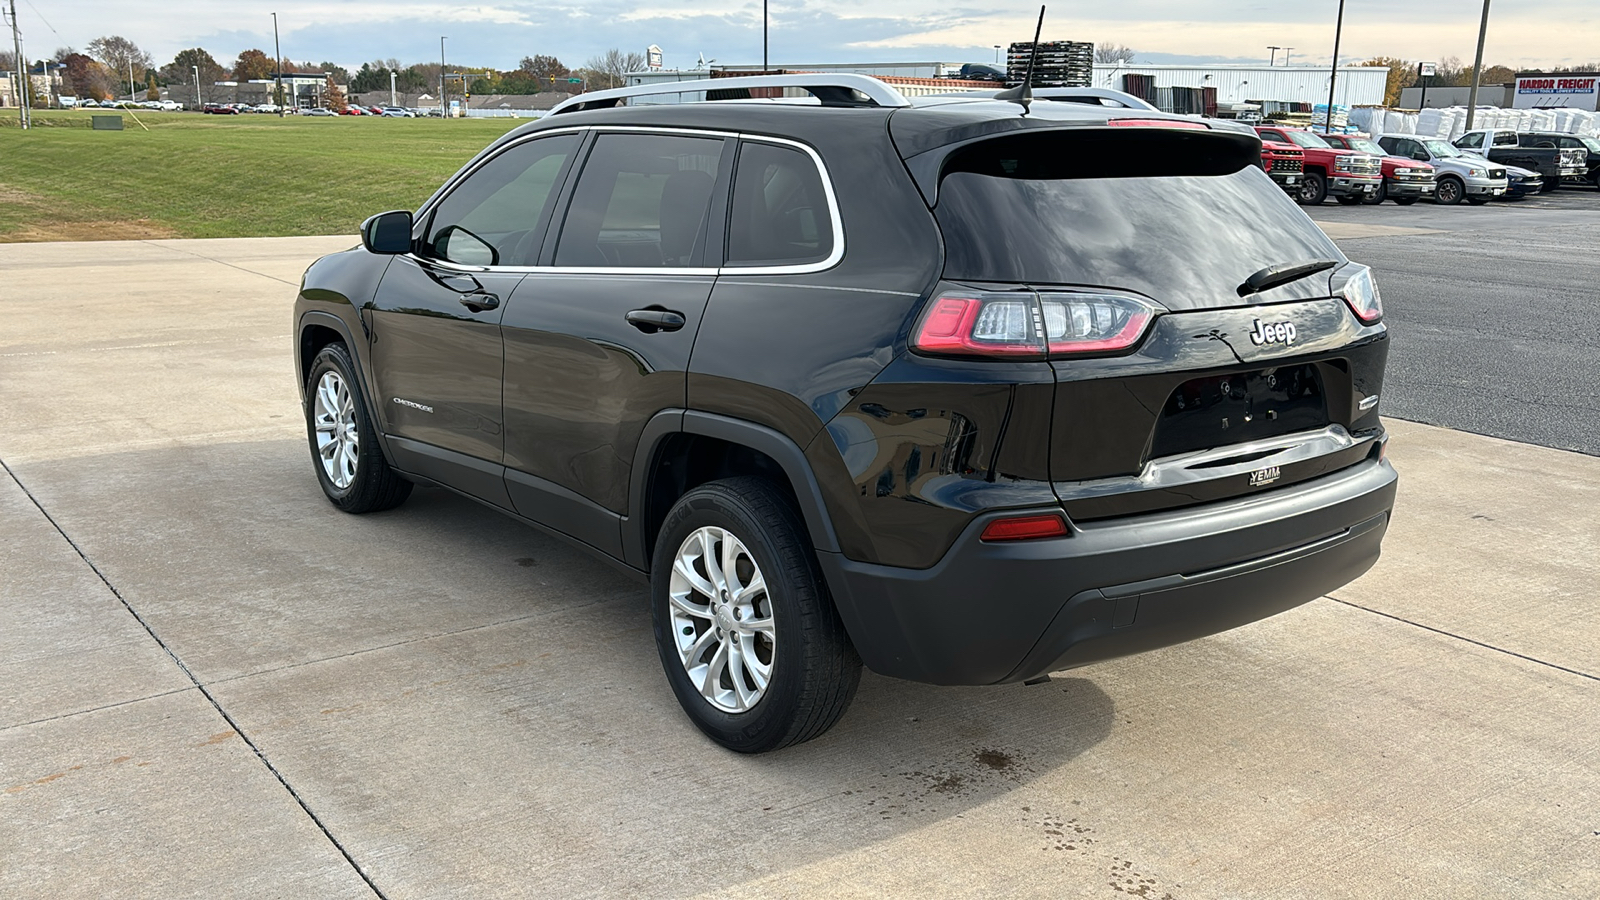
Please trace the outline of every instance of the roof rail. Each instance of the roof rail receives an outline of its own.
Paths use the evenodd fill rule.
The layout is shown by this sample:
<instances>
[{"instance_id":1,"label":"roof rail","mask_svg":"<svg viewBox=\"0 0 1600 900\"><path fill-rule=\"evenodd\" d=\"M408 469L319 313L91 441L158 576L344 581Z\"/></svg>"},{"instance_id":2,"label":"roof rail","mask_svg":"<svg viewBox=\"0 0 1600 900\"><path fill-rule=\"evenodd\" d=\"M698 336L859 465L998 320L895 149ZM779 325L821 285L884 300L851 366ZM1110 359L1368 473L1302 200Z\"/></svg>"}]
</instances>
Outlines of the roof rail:
<instances>
[{"instance_id":1,"label":"roof rail","mask_svg":"<svg viewBox=\"0 0 1600 900\"><path fill-rule=\"evenodd\" d=\"M720 78L648 84L579 94L553 107L548 115L621 106L626 99L645 96L784 88L798 88L809 92L824 106L870 106L900 108L912 105L901 93L884 82L870 76L848 73L814 73Z\"/></svg>"},{"instance_id":2,"label":"roof rail","mask_svg":"<svg viewBox=\"0 0 1600 900\"><path fill-rule=\"evenodd\" d=\"M1031 94L1035 100L1045 100L1082 103L1088 105L1105 105L1099 101L1108 100L1129 109L1148 111L1160 111L1156 106L1135 95L1109 88L1086 87L1034 87ZM964 91L933 95L924 95L947 99L991 99L1002 89L998 88L991 90Z\"/></svg>"}]
</instances>

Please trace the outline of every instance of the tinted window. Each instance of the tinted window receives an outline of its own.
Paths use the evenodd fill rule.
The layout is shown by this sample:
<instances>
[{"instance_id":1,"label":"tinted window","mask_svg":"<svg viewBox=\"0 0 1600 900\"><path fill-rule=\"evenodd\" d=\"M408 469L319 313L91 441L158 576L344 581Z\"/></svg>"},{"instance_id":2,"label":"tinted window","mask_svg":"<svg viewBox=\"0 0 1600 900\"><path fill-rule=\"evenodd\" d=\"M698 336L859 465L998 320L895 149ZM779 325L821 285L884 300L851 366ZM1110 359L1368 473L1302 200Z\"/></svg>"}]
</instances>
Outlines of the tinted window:
<instances>
[{"instance_id":1,"label":"tinted window","mask_svg":"<svg viewBox=\"0 0 1600 900\"><path fill-rule=\"evenodd\" d=\"M1484 136L1480 133L1474 133L1463 136L1459 141L1459 145L1463 147L1476 148L1480 147Z\"/></svg>"},{"instance_id":2,"label":"tinted window","mask_svg":"<svg viewBox=\"0 0 1600 900\"><path fill-rule=\"evenodd\" d=\"M809 155L795 148L747 141L741 146L735 177L729 234L727 261L729 265L791 265L824 261L832 251L832 222L825 191L817 166Z\"/></svg>"},{"instance_id":3,"label":"tinted window","mask_svg":"<svg viewBox=\"0 0 1600 900\"><path fill-rule=\"evenodd\" d=\"M578 142L576 135L560 135L517 144L476 169L437 206L430 221L424 254L466 264L533 265L536 254L535 230L554 194L555 181Z\"/></svg>"},{"instance_id":4,"label":"tinted window","mask_svg":"<svg viewBox=\"0 0 1600 900\"><path fill-rule=\"evenodd\" d=\"M1262 171L1248 166L1228 174L1155 177L1029 177L1024 164L1010 161L1024 177L965 171L948 173L941 183L935 214L943 231L947 256L945 277L958 280L1098 286L1138 291L1159 301L1185 302L1229 297L1246 277L1269 265L1306 259L1342 258L1332 242ZM1085 165L1083 173L1092 176L1095 168Z\"/></svg>"},{"instance_id":5,"label":"tinted window","mask_svg":"<svg viewBox=\"0 0 1600 900\"><path fill-rule=\"evenodd\" d=\"M692 266L703 248L705 226L724 143L721 139L641 134L603 134L598 137L581 173L560 233L555 259L557 266L647 268Z\"/></svg>"},{"instance_id":6,"label":"tinted window","mask_svg":"<svg viewBox=\"0 0 1600 900\"><path fill-rule=\"evenodd\" d=\"M1516 134L1507 132L1496 132L1494 139L1494 146L1515 146L1517 143Z\"/></svg>"}]
</instances>

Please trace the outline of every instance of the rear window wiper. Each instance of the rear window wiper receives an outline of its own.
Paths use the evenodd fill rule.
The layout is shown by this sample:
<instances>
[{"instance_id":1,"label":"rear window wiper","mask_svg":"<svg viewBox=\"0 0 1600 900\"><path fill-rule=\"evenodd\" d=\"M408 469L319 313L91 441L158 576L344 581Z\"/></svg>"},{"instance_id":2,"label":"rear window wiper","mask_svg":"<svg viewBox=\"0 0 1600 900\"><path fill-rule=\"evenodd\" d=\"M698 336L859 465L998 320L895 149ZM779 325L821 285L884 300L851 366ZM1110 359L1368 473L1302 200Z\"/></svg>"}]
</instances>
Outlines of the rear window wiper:
<instances>
[{"instance_id":1,"label":"rear window wiper","mask_svg":"<svg viewBox=\"0 0 1600 900\"><path fill-rule=\"evenodd\" d=\"M1266 267L1249 276L1237 289L1238 296L1243 297L1268 290L1335 267L1341 264L1337 260L1317 259L1311 260L1278 264Z\"/></svg>"}]
</instances>

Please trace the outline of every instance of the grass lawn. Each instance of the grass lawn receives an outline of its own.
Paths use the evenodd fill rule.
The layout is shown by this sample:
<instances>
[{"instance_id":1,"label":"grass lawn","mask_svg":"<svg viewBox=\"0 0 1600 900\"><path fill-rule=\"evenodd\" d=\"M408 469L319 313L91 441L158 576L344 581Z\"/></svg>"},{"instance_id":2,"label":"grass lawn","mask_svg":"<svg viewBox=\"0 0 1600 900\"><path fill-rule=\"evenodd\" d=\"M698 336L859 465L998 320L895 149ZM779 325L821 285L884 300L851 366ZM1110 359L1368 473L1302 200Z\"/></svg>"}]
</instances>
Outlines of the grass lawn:
<instances>
[{"instance_id":1,"label":"grass lawn","mask_svg":"<svg viewBox=\"0 0 1600 900\"><path fill-rule=\"evenodd\" d=\"M495 138L528 119L406 119L367 117L310 118L257 115L222 116L134 111L150 130L142 130L125 111L125 131L95 131L81 127L0 128L0 242L63 240L352 234L365 217L386 209L415 208L452 173ZM87 111L39 111L34 119L87 119Z\"/></svg>"}]
</instances>

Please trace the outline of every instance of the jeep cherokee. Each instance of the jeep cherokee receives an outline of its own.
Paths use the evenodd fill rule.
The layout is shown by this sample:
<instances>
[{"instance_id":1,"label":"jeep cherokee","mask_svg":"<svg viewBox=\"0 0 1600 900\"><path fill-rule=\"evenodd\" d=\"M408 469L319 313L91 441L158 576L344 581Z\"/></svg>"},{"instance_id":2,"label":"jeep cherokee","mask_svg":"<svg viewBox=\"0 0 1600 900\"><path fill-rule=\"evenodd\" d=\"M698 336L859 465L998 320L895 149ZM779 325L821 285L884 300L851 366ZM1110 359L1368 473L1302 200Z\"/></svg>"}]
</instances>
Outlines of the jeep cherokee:
<instances>
[{"instance_id":1,"label":"jeep cherokee","mask_svg":"<svg viewBox=\"0 0 1600 900\"><path fill-rule=\"evenodd\" d=\"M586 549L648 581L657 648L670 685L693 724L729 749L758 753L814 738L844 714L865 665L882 674L944 685L1000 685L1212 634L1301 605L1359 576L1376 561L1396 490L1377 409L1388 343L1377 288L1261 170L1259 138L1152 111L952 96L910 101L866 76L794 76L719 80L711 102L660 103L662 85L584 94L493 142L415 211L381 213L362 225L362 246L317 260L306 272L294 311L295 347L314 473L331 503L354 514L395 507L417 482L448 488Z\"/></svg>"}]
</instances>

